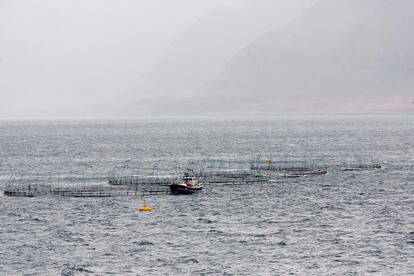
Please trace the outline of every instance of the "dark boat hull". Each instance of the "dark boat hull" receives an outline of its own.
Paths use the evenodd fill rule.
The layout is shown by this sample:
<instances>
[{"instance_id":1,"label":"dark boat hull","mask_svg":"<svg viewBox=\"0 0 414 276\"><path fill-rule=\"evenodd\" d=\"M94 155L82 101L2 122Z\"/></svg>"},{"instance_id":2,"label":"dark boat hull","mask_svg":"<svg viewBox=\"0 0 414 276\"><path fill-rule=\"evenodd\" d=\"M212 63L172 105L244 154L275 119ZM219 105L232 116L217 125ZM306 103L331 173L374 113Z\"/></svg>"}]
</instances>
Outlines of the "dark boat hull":
<instances>
[{"instance_id":1,"label":"dark boat hull","mask_svg":"<svg viewBox=\"0 0 414 276\"><path fill-rule=\"evenodd\" d=\"M174 184L170 185L171 194L178 194L176 195L183 194L187 195L192 194L198 192L199 192L204 188L202 187L196 187L192 188L181 185Z\"/></svg>"}]
</instances>

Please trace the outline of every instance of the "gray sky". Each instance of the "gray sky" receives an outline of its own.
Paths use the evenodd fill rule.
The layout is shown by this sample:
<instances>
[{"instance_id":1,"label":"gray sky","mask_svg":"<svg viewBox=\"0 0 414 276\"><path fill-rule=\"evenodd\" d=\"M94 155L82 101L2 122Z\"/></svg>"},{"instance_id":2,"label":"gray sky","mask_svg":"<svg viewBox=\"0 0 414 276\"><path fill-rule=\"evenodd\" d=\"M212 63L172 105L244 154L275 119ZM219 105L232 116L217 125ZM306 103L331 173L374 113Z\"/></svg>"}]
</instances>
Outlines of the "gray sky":
<instances>
[{"instance_id":1,"label":"gray sky","mask_svg":"<svg viewBox=\"0 0 414 276\"><path fill-rule=\"evenodd\" d=\"M123 93L125 89L129 89L136 78L147 70L162 54L171 42L199 18L210 10L220 6L233 6L242 5L245 0L211 0L205 1L183 0L57 0L0 0L0 108L2 117L10 115L25 116L24 109L44 109L53 106L64 106L97 104L110 101Z\"/></svg>"}]
</instances>

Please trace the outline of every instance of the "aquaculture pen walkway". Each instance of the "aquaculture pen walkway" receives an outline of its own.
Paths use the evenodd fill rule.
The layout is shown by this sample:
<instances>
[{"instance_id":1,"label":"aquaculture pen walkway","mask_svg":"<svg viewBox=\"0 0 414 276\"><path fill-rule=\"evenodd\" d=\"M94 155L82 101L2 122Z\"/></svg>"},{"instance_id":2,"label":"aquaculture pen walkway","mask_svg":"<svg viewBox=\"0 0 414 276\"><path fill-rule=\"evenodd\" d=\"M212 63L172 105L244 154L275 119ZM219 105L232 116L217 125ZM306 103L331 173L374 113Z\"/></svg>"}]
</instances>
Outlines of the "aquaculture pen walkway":
<instances>
[{"instance_id":1,"label":"aquaculture pen walkway","mask_svg":"<svg viewBox=\"0 0 414 276\"><path fill-rule=\"evenodd\" d=\"M6 187L4 194L5 196L26 197L49 196L74 197L94 197L98 198L103 197L109 197L142 196L146 195L169 194L170 190L165 187L153 187L149 189L142 189L138 188L126 187L122 189L115 187L96 186L98 187L72 187L58 188L18 187L12 187L14 188Z\"/></svg>"},{"instance_id":2,"label":"aquaculture pen walkway","mask_svg":"<svg viewBox=\"0 0 414 276\"><path fill-rule=\"evenodd\" d=\"M226 184L238 185L268 183L280 177L288 177L317 176L325 174L330 170L338 173L348 171L360 171L381 169L381 165L376 163L344 162L321 166L323 159L318 159L320 162L299 160L275 160L271 158L253 160L199 160L195 162L190 162L179 170L171 168L164 170L158 168L150 170L147 175L140 167L141 174L136 174L137 168L128 175L123 168L122 174L113 173L111 177L96 176L87 178L83 177L67 176L54 181L46 177L39 179L35 177L24 179L20 178L16 180L11 177L4 187L4 195L20 197L52 196L71 197L113 197L170 194L169 185L181 181L185 172L190 172L202 179L204 183L209 185Z\"/></svg>"}]
</instances>

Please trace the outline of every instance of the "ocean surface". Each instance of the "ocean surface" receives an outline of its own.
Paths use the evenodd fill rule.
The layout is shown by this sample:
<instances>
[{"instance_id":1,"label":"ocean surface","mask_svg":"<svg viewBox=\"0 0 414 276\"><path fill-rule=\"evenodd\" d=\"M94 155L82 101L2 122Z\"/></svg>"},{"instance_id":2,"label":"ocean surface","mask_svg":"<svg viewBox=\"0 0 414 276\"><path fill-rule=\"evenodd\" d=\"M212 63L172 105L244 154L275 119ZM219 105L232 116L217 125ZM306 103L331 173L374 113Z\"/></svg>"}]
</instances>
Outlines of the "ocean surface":
<instances>
[{"instance_id":1,"label":"ocean surface","mask_svg":"<svg viewBox=\"0 0 414 276\"><path fill-rule=\"evenodd\" d=\"M83 181L105 185L110 174L137 171L145 167L154 169L174 169L194 160L216 159L249 160L270 155L274 160L303 159L310 163L329 166L328 174L316 177L276 178L273 182L251 185L206 185L202 193L189 196L157 195L145 197L155 211L147 214L137 213L137 207L142 205L144 197L88 198L44 197L24 198L0 196L0 275L288 275L414 275L414 116L295 116L264 118L153 118L130 120L112 120L0 121L0 186L2 190L8 185L33 184L60 179L59 185L78 184ZM340 165L378 162L383 166L382 170L345 172L338 169Z\"/></svg>"}]
</instances>

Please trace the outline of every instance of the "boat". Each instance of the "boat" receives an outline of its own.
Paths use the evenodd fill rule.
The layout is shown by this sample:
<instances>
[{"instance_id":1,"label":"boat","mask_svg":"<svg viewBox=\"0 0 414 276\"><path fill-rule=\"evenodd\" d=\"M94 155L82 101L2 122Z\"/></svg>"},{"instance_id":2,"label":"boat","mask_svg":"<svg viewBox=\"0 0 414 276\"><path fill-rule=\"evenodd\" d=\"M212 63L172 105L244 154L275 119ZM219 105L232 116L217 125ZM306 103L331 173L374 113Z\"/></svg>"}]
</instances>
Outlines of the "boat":
<instances>
[{"instance_id":1,"label":"boat","mask_svg":"<svg viewBox=\"0 0 414 276\"><path fill-rule=\"evenodd\" d=\"M185 195L196 193L196 192L200 192L203 188L203 183L200 178L199 178L193 174L189 173L185 173L183 179L182 177L182 181L177 182L170 185L170 189L172 194L187 194Z\"/></svg>"}]
</instances>

